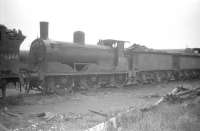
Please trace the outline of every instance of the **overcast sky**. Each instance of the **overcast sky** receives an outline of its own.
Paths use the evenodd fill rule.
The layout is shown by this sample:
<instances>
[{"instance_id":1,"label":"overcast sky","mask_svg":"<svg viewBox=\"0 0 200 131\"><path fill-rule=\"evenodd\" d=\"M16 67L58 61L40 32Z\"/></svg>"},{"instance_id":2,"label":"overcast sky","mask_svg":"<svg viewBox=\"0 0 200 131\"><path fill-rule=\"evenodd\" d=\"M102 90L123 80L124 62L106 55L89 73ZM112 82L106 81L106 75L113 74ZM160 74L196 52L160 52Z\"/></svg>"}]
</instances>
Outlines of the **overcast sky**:
<instances>
[{"instance_id":1,"label":"overcast sky","mask_svg":"<svg viewBox=\"0 0 200 131\"><path fill-rule=\"evenodd\" d=\"M200 47L200 0L0 0L0 23L12 28L21 29L23 33L27 37L21 48L24 49L28 49L32 41L39 36L39 21L47 21L50 23L49 30L49 38L57 40L72 42L73 32L77 30L81 30L85 32L86 36L86 43L91 44L96 44L99 39L116 39L129 41L147 46L151 48L175 48L196 47Z\"/></svg>"}]
</instances>

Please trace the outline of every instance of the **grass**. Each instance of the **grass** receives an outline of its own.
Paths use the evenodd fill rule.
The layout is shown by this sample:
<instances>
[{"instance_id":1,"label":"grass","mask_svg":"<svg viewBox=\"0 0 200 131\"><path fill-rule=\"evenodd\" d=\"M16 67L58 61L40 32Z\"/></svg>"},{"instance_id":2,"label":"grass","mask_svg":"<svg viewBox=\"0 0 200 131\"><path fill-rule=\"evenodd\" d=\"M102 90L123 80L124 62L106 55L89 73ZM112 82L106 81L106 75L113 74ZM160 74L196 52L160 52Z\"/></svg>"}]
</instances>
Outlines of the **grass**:
<instances>
[{"instance_id":1,"label":"grass","mask_svg":"<svg viewBox=\"0 0 200 131\"><path fill-rule=\"evenodd\" d=\"M129 114L124 114L120 121L122 129L125 131L199 131L200 129L200 103L196 103L198 104L189 104L186 106L185 104L173 105L162 105L150 111L144 112L138 111L134 111L127 113Z\"/></svg>"},{"instance_id":2,"label":"grass","mask_svg":"<svg viewBox=\"0 0 200 131\"><path fill-rule=\"evenodd\" d=\"M153 110L145 111L135 110L121 114L118 118L117 123L118 127L122 127L117 129L108 128L108 129L104 131L119 131L119 129L121 129L120 131L199 131L200 127L200 103L190 103L188 104L184 104L170 105L164 104L155 108L151 109ZM21 131L26 131L28 130L33 131L37 130L46 131L64 131L68 129L67 125L61 122L62 123L47 123L41 124L38 126L35 125L31 126L27 127L29 128L18 130Z\"/></svg>"}]
</instances>

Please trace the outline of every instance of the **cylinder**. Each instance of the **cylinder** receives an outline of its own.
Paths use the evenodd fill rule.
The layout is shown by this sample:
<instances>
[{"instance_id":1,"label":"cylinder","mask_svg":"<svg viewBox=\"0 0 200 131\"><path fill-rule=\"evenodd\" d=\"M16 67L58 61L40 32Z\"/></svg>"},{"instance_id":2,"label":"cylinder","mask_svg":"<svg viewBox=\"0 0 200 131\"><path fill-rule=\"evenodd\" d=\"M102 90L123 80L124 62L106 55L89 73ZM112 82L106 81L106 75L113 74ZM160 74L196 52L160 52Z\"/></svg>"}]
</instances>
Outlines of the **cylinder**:
<instances>
[{"instance_id":1,"label":"cylinder","mask_svg":"<svg viewBox=\"0 0 200 131\"><path fill-rule=\"evenodd\" d=\"M40 22L40 38L45 40L48 39L48 22Z\"/></svg>"},{"instance_id":2,"label":"cylinder","mask_svg":"<svg viewBox=\"0 0 200 131\"><path fill-rule=\"evenodd\" d=\"M85 33L81 31L77 31L75 32L74 33L73 38L73 42L79 44L84 45L85 43Z\"/></svg>"}]
</instances>

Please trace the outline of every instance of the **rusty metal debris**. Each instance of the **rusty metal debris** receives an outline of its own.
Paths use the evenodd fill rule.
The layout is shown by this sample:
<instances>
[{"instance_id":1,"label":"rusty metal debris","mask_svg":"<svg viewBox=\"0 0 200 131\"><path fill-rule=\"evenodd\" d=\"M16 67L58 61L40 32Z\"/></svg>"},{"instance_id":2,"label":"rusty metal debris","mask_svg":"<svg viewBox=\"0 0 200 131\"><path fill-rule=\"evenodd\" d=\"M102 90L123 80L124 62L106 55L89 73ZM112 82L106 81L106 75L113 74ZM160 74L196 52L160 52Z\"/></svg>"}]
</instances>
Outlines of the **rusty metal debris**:
<instances>
[{"instance_id":1,"label":"rusty metal debris","mask_svg":"<svg viewBox=\"0 0 200 131\"><path fill-rule=\"evenodd\" d=\"M3 131L9 131L9 129L5 127L5 126L0 123L0 130Z\"/></svg>"},{"instance_id":2,"label":"rusty metal debris","mask_svg":"<svg viewBox=\"0 0 200 131\"><path fill-rule=\"evenodd\" d=\"M65 131L66 125L64 123L68 121L80 119L83 117L81 114L69 113L70 114L58 113L46 112L42 112L40 113L33 113L28 115L28 119L29 125L28 127L19 128L15 128L14 131L19 131L36 130L47 131L45 130L52 131L59 130L61 131Z\"/></svg>"},{"instance_id":3,"label":"rusty metal debris","mask_svg":"<svg viewBox=\"0 0 200 131\"><path fill-rule=\"evenodd\" d=\"M104 113L92 110L89 109L88 111L90 111L92 113L102 116L106 118L108 118L108 115Z\"/></svg>"},{"instance_id":4,"label":"rusty metal debris","mask_svg":"<svg viewBox=\"0 0 200 131\"><path fill-rule=\"evenodd\" d=\"M7 116L5 115L7 115L11 117L22 118L22 116L20 114L9 111L7 107L4 107L1 111L1 115Z\"/></svg>"},{"instance_id":5,"label":"rusty metal debris","mask_svg":"<svg viewBox=\"0 0 200 131\"><path fill-rule=\"evenodd\" d=\"M173 89L173 90L162 97L154 104L153 105L146 108L143 108L139 110L132 108L129 109L124 112L121 112L113 117L101 112L96 111L92 110L87 110L93 113L107 118L106 119L105 121L95 126L85 130L86 131L108 131L113 130L117 131L122 130L122 126L124 122L128 121L128 119L129 113L136 112L142 112L149 111L157 107L161 104L163 103L174 104L178 104L184 102L185 100L189 100L192 98L196 98L200 96L200 87L198 88L188 89L190 88L184 88L183 86L179 86ZM42 113L29 114L28 121L30 124L28 127L24 128L15 129L15 131L35 130L39 130L42 129L51 131L56 130L60 130L60 129L64 130L66 125L65 126L64 122L74 120L81 119L83 116L80 114L71 113L67 114L60 113L44 112L40 112ZM9 111L6 107L3 111L5 115L9 115L14 118L18 118L20 115L17 114ZM0 130L2 127L0 123L0 125ZM7 131L5 126L5 131Z\"/></svg>"},{"instance_id":6,"label":"rusty metal debris","mask_svg":"<svg viewBox=\"0 0 200 131\"><path fill-rule=\"evenodd\" d=\"M174 104L178 102L180 103L184 101L185 100L186 100L197 97L198 96L200 96L200 87L191 89L185 88L183 86L179 86L175 88L169 93L164 96L153 105L158 105L162 103L162 102L166 102L172 104Z\"/></svg>"},{"instance_id":7,"label":"rusty metal debris","mask_svg":"<svg viewBox=\"0 0 200 131\"><path fill-rule=\"evenodd\" d=\"M184 102L184 100L187 100L191 98L195 98L199 96L200 96L200 87L198 88L191 89L185 88L183 86L179 86L175 88L170 92L168 93L160 99L154 104L151 106L138 110L142 112L151 110L158 106L162 103L175 104ZM86 130L84 131L108 131L112 130L117 131L122 130L121 124L120 120L123 119L123 116L127 116L125 115L135 110L134 108L132 109L130 109L124 113L119 113L117 116L113 117L106 121L97 125Z\"/></svg>"}]
</instances>

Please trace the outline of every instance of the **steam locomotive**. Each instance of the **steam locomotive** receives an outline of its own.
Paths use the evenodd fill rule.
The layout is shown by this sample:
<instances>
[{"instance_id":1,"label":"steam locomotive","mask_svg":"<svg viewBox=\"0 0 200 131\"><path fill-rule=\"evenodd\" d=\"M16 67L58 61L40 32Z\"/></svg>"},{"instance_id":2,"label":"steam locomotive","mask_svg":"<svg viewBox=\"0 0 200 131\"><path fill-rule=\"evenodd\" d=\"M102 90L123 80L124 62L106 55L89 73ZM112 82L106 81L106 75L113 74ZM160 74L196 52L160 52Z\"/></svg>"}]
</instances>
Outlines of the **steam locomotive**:
<instances>
[{"instance_id":1,"label":"steam locomotive","mask_svg":"<svg viewBox=\"0 0 200 131\"><path fill-rule=\"evenodd\" d=\"M51 91L55 92L60 89L64 89L67 90L72 88L70 87L89 88L103 87L110 86L122 86L126 84L136 84L140 83L143 84L155 82L159 82L175 80L184 80L188 79L199 78L200 74L200 56L199 54L180 52L171 52L163 50L154 50L138 45L134 45L128 49L124 49L124 45L125 41L113 40L109 39L105 40L100 40L95 46L89 45L85 45L84 33L79 31L74 33L74 43L66 42L55 41L48 39L48 23L42 22L40 25L40 38L33 41L31 45L30 51L30 55L31 64L36 71L39 75L42 81L44 81L44 86L48 90L47 92ZM52 67L57 67L56 70Z\"/></svg>"},{"instance_id":2,"label":"steam locomotive","mask_svg":"<svg viewBox=\"0 0 200 131\"><path fill-rule=\"evenodd\" d=\"M32 42L29 55L31 68L39 75L40 80L44 82L44 87L48 87L46 92L56 92L61 89L60 93L61 92L68 91L73 88L84 89L89 87L93 88L103 86L107 86L116 83L119 85L126 81L128 74L127 59L124 55L124 41L110 40L103 40L99 41L97 45L85 45L84 33L80 31L74 32L74 43L66 42L55 41L48 39L48 23L42 22L40 25L40 38L35 40Z\"/></svg>"},{"instance_id":3,"label":"steam locomotive","mask_svg":"<svg viewBox=\"0 0 200 131\"><path fill-rule=\"evenodd\" d=\"M40 22L40 38L34 40L31 44L29 55L25 57L22 54L21 58L26 58L28 65L26 68L30 71L29 78L30 76L29 83L33 80L39 82L34 86L41 86L42 92L49 93L47 92L62 93L72 91L75 89L86 89L104 87L122 87L128 84L145 84L157 82L180 80L196 79L200 78L200 55L191 51L179 51L172 52L168 50L157 50L151 49L135 44L125 50L124 45L127 41L113 40L111 39L101 40L95 45L85 45L85 36L84 32L78 31L74 33L74 42L67 42L55 41L48 38L48 22Z\"/></svg>"},{"instance_id":4,"label":"steam locomotive","mask_svg":"<svg viewBox=\"0 0 200 131\"><path fill-rule=\"evenodd\" d=\"M15 84L18 83L20 83L19 71L19 67L23 67L23 65L20 65L19 58L20 58L19 55L20 54L19 50L20 46L24 40L25 38L25 37L19 29L18 31L15 29L11 30L6 27L7 26L1 25L0 26L0 87L2 90L2 96L5 97L6 93L6 85L11 82Z\"/></svg>"}]
</instances>

